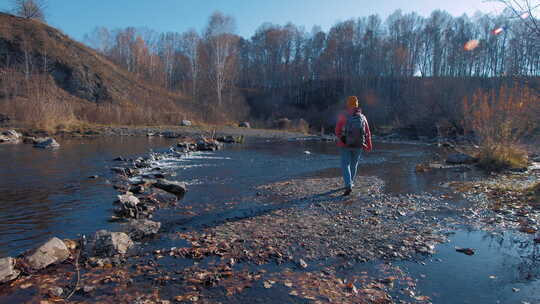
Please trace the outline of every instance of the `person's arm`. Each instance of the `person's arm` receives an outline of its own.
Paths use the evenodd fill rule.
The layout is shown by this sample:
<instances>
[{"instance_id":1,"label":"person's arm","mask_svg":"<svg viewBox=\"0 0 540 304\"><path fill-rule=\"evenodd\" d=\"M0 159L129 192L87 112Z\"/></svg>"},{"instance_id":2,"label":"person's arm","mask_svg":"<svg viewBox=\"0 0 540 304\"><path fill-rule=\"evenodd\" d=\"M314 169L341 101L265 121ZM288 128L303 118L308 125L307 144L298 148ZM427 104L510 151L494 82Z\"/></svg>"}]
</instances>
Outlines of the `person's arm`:
<instances>
[{"instance_id":1,"label":"person's arm","mask_svg":"<svg viewBox=\"0 0 540 304\"><path fill-rule=\"evenodd\" d=\"M335 134L338 139L338 140L342 141L343 131L343 130L346 120L344 115L339 115L338 120L336 124L335 130Z\"/></svg>"},{"instance_id":2,"label":"person's arm","mask_svg":"<svg viewBox=\"0 0 540 304\"><path fill-rule=\"evenodd\" d=\"M365 125L366 143L364 149L367 153L368 152L372 151L372 144L371 133L369 125L367 120L365 117Z\"/></svg>"}]
</instances>

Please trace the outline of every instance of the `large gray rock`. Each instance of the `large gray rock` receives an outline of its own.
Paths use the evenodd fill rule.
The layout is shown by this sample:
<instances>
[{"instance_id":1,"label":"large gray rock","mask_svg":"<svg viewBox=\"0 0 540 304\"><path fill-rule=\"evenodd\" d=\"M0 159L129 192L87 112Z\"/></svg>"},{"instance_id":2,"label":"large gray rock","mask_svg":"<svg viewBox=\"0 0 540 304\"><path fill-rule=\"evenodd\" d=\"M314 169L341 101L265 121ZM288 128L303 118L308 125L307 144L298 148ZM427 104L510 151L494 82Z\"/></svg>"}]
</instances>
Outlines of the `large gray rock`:
<instances>
[{"instance_id":1,"label":"large gray rock","mask_svg":"<svg viewBox=\"0 0 540 304\"><path fill-rule=\"evenodd\" d=\"M112 232L105 230L98 230L94 235L86 248L86 252L88 256L111 257L117 255L124 255L134 244L130 237L126 233L120 232Z\"/></svg>"},{"instance_id":2,"label":"large gray rock","mask_svg":"<svg viewBox=\"0 0 540 304\"><path fill-rule=\"evenodd\" d=\"M126 194L124 195L119 195L118 198L117 203L120 205L119 208L115 209L115 213L119 216L131 218L138 218L140 211L141 211L139 207L140 203L139 199L131 194Z\"/></svg>"},{"instance_id":3,"label":"large gray rock","mask_svg":"<svg viewBox=\"0 0 540 304\"><path fill-rule=\"evenodd\" d=\"M474 163L478 161L478 159L466 154L462 153L453 153L455 154L450 154L447 158L446 163L451 164L470 164Z\"/></svg>"},{"instance_id":4,"label":"large gray rock","mask_svg":"<svg viewBox=\"0 0 540 304\"><path fill-rule=\"evenodd\" d=\"M19 276L20 272L19 270L15 269L15 259L14 259L10 257L5 257L7 258L1 258L0 261L0 283L5 283L11 281L15 279Z\"/></svg>"},{"instance_id":5,"label":"large gray rock","mask_svg":"<svg viewBox=\"0 0 540 304\"><path fill-rule=\"evenodd\" d=\"M43 269L52 264L60 263L66 260L70 256L70 252L66 245L63 241L58 238L54 237L38 248L29 255L24 258L25 263L33 270L39 270Z\"/></svg>"},{"instance_id":6,"label":"large gray rock","mask_svg":"<svg viewBox=\"0 0 540 304\"><path fill-rule=\"evenodd\" d=\"M128 233L131 238L138 240L151 236L158 233L159 229L161 228L161 224L162 223L144 219L138 220L130 220L128 228Z\"/></svg>"},{"instance_id":7,"label":"large gray rock","mask_svg":"<svg viewBox=\"0 0 540 304\"><path fill-rule=\"evenodd\" d=\"M60 146L56 140L52 138L48 137L44 137L46 138L40 138L36 139L34 143L34 147L38 148L49 149L57 148Z\"/></svg>"},{"instance_id":8,"label":"large gray rock","mask_svg":"<svg viewBox=\"0 0 540 304\"><path fill-rule=\"evenodd\" d=\"M158 188L170 193L174 194L178 196L183 196L186 192L187 191L186 184L181 182L167 181L169 180L162 179L153 184L154 187Z\"/></svg>"},{"instance_id":9,"label":"large gray rock","mask_svg":"<svg viewBox=\"0 0 540 304\"><path fill-rule=\"evenodd\" d=\"M2 132L0 135L0 143L14 143L18 142L22 139L22 135L14 130L9 130Z\"/></svg>"},{"instance_id":10,"label":"large gray rock","mask_svg":"<svg viewBox=\"0 0 540 304\"><path fill-rule=\"evenodd\" d=\"M192 126L192 122L189 120L182 120L180 124L182 126Z\"/></svg>"}]
</instances>

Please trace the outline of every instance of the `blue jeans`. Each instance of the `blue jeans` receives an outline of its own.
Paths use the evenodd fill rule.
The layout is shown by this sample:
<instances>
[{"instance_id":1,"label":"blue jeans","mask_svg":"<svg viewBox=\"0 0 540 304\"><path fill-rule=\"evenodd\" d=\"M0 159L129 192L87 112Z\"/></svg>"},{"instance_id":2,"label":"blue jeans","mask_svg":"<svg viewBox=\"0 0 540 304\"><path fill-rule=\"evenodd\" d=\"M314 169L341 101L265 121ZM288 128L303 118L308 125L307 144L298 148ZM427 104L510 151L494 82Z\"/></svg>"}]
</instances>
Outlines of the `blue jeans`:
<instances>
[{"instance_id":1,"label":"blue jeans","mask_svg":"<svg viewBox=\"0 0 540 304\"><path fill-rule=\"evenodd\" d=\"M357 168L358 164L361 154L361 149L353 148L349 148L341 147L341 162L343 173L344 182L346 188L352 188L357 172Z\"/></svg>"}]
</instances>

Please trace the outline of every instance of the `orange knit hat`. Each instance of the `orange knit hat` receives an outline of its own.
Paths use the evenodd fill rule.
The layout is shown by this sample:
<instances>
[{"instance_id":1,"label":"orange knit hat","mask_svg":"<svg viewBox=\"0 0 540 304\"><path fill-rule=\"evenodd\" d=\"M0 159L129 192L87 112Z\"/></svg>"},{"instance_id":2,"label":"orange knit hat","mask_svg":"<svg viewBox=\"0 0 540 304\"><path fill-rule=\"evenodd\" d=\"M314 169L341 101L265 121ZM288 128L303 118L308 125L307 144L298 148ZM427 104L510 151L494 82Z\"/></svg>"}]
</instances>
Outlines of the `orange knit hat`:
<instances>
[{"instance_id":1,"label":"orange knit hat","mask_svg":"<svg viewBox=\"0 0 540 304\"><path fill-rule=\"evenodd\" d=\"M359 102L357 97L355 96L348 96L346 104L347 104L347 108L351 109L354 108L358 108L359 106Z\"/></svg>"}]
</instances>

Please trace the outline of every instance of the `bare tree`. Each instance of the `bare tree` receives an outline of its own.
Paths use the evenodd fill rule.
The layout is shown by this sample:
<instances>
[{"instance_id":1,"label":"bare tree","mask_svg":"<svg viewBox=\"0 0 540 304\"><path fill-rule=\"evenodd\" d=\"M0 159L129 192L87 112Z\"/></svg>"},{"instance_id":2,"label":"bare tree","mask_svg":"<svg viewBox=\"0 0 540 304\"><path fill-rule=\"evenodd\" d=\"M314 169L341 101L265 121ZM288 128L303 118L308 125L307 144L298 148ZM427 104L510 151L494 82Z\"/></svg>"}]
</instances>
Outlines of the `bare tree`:
<instances>
[{"instance_id":1,"label":"bare tree","mask_svg":"<svg viewBox=\"0 0 540 304\"><path fill-rule=\"evenodd\" d=\"M188 68L191 80L192 92L192 96L196 99L197 93L197 82L199 75L200 66L199 65L199 53L200 43L201 39L195 30L192 29L182 34L181 43L182 51L187 58L189 63Z\"/></svg>"},{"instance_id":2,"label":"bare tree","mask_svg":"<svg viewBox=\"0 0 540 304\"><path fill-rule=\"evenodd\" d=\"M502 4L507 8L513 13L514 17L522 19L531 32L535 34L536 39L540 39L540 22L537 17L540 9L540 0L493 0Z\"/></svg>"},{"instance_id":3,"label":"bare tree","mask_svg":"<svg viewBox=\"0 0 540 304\"><path fill-rule=\"evenodd\" d=\"M233 71L235 59L237 48L238 37L233 34L235 27L235 23L233 17L225 15L219 12L216 12L210 17L208 25L206 29L205 36L208 45L210 58L211 62L209 74L211 80L217 93L218 105L222 105L222 94L229 77Z\"/></svg>"},{"instance_id":4,"label":"bare tree","mask_svg":"<svg viewBox=\"0 0 540 304\"><path fill-rule=\"evenodd\" d=\"M45 22L45 18L46 0L12 0L15 14L21 17L29 19L34 19L39 20Z\"/></svg>"}]
</instances>

